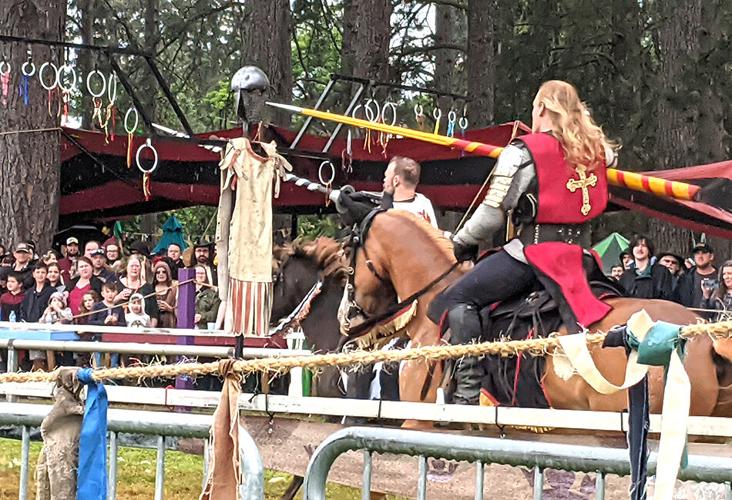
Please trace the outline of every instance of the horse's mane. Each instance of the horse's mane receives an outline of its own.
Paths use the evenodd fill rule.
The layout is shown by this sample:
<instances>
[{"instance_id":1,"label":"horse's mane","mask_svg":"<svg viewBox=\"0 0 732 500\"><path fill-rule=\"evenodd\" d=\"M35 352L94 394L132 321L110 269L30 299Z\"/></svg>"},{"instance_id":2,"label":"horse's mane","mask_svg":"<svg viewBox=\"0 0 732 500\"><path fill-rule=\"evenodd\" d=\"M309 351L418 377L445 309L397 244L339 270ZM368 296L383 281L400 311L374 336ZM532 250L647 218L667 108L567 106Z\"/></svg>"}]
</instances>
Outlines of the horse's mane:
<instances>
[{"instance_id":1,"label":"horse's mane","mask_svg":"<svg viewBox=\"0 0 732 500\"><path fill-rule=\"evenodd\" d=\"M430 240L434 242L435 246L448 257L453 258L453 248L449 239L445 237L443 231L435 228L426 220L424 218L410 212L403 210L396 209L394 210L390 210L386 213L408 220L413 225L423 232Z\"/></svg>"},{"instance_id":2,"label":"horse's mane","mask_svg":"<svg viewBox=\"0 0 732 500\"><path fill-rule=\"evenodd\" d=\"M311 241L296 240L289 244L273 247L274 268L282 270L290 257L299 257L311 260L321 271L324 278L345 281L348 273L349 264L345 251L339 242L329 237L320 237Z\"/></svg>"}]
</instances>

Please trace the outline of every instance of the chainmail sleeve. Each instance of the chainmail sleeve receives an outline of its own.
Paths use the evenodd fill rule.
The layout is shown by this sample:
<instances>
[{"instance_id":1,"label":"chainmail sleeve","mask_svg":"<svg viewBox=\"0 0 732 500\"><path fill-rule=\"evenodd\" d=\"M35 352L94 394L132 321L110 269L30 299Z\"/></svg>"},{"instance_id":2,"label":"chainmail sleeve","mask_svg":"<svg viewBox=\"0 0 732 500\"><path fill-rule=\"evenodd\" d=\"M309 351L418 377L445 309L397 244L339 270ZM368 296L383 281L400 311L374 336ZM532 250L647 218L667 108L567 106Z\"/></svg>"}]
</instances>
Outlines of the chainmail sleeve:
<instances>
[{"instance_id":1,"label":"chainmail sleeve","mask_svg":"<svg viewBox=\"0 0 732 500\"><path fill-rule=\"evenodd\" d=\"M505 221L507 212L515 208L521 194L525 192L535 175L532 159L528 149L519 142L508 145L499 157L486 196L475 212L462 228L454 237L457 242L466 245L476 245L488 240L502 227Z\"/></svg>"}]
</instances>

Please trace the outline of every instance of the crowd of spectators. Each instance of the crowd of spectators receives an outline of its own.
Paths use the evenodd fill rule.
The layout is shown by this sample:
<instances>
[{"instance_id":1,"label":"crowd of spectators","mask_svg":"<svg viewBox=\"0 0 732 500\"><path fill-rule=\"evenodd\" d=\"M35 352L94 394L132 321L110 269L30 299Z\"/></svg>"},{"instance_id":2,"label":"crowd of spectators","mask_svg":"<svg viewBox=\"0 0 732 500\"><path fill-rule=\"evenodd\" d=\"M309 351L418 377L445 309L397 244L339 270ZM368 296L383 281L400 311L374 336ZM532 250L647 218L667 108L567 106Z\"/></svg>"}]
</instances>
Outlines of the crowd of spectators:
<instances>
[{"instance_id":1,"label":"crowd of spectators","mask_svg":"<svg viewBox=\"0 0 732 500\"><path fill-rule=\"evenodd\" d=\"M212 245L204 242L195 243L186 262L180 245L172 243L158 255L151 255L147 245L137 240L124 248L112 237L103 244L95 240L85 241L82 247L78 238L71 236L66 239L59 252L52 250L38 252L33 241L18 242L9 254L0 244L0 321L57 324L87 324L103 326L177 328L177 306L179 287L178 270L185 268L195 268L194 279L196 292L194 321L197 329L211 328L216 319L220 301L216 289L217 276ZM46 369L57 360L49 360L46 352L31 351L22 356L22 365L37 370ZM88 358L77 357L77 361L88 363ZM98 340L92 336L88 340Z\"/></svg>"},{"instance_id":2,"label":"crowd of spectators","mask_svg":"<svg viewBox=\"0 0 732 500\"><path fill-rule=\"evenodd\" d=\"M638 236L631 241L628 250L620 254L618 264L611 268L609 277L619 283L628 296L642 298L671 300L690 308L699 309L699 314L709 319L716 319L732 310L732 260L724 260L718 266L712 246L704 242L697 243L690 250L688 258L669 252L656 252L653 242L648 237Z\"/></svg>"},{"instance_id":3,"label":"crowd of spectators","mask_svg":"<svg viewBox=\"0 0 732 500\"><path fill-rule=\"evenodd\" d=\"M151 255L145 242L137 241L123 247L116 239L110 238L102 244L96 240L85 241L82 247L78 238L71 236L66 239L60 253L54 249L39 253L33 241L18 242L9 252L0 244L0 321L54 324L86 324L102 326L176 328L177 324L176 306L178 301L179 269L194 268L195 298L194 327L209 330L216 319L220 302L216 289L217 279L214 250L211 244L200 242L184 253L179 245L172 243L158 255ZM626 295L639 298L672 300L690 308L699 309L699 314L715 320L732 310L732 260L723 261L719 266L712 247L704 242L693 245L687 258L668 252L657 252L651 239L645 236L638 236L632 240L627 251L621 253L617 264L610 269L610 278L618 283ZM26 367L38 370L49 368L48 364L55 363L45 351L31 351L22 358ZM89 363L89 358L77 357L77 363ZM68 356L61 361L68 365ZM86 340L98 340L92 336Z\"/></svg>"}]
</instances>

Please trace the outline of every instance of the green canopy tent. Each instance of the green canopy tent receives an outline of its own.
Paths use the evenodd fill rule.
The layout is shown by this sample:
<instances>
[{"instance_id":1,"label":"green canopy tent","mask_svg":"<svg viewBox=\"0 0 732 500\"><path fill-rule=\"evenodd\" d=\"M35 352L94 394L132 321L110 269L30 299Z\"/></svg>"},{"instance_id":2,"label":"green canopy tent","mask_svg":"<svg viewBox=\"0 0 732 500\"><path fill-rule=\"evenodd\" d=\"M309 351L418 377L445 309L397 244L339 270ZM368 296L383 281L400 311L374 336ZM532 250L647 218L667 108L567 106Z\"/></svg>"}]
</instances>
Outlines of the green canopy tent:
<instances>
[{"instance_id":1,"label":"green canopy tent","mask_svg":"<svg viewBox=\"0 0 732 500\"><path fill-rule=\"evenodd\" d=\"M163 232L161 239L151 253L156 254L167 249L170 244L174 243L178 245L182 251L186 249L188 245L185 241L183 234L183 227L179 220L174 216L170 216L162 226Z\"/></svg>"},{"instance_id":2,"label":"green canopy tent","mask_svg":"<svg viewBox=\"0 0 732 500\"><path fill-rule=\"evenodd\" d=\"M620 233L614 232L607 237L596 244L593 248L600 256L603 264L603 270L606 274L610 273L611 267L620 263L619 258L620 254L628 249L629 245L629 240L622 236Z\"/></svg>"}]
</instances>

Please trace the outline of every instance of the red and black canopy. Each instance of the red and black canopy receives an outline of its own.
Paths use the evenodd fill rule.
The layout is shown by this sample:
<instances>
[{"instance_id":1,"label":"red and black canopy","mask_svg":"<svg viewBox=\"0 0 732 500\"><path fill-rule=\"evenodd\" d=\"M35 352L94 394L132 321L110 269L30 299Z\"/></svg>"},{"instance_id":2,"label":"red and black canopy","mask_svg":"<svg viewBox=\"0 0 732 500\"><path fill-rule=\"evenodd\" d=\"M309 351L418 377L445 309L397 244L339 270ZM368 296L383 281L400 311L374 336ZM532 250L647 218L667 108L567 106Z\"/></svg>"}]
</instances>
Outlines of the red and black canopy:
<instances>
[{"instance_id":1,"label":"red and black canopy","mask_svg":"<svg viewBox=\"0 0 732 500\"><path fill-rule=\"evenodd\" d=\"M104 134L65 128L71 139L64 138L62 144L61 194L60 213L62 227L80 221L120 218L137 214L175 209L193 205L217 205L219 192L218 155L195 144L160 138L152 142L159 155L159 164L152 176L150 201L145 201L142 189L142 174L133 163L132 168L126 166L127 138L119 135L107 144ZM466 210L495 162L492 158L474 156L440 146L409 139L391 139L384 154L381 146L373 143L369 152L361 139L353 140L353 171L350 175L341 170L341 152L346 148L345 139L336 139L328 155L336 170L335 186L350 184L359 190L380 190L386 163L394 155L413 157L422 164L420 190L442 209ZM732 214L701 202L682 202L614 187L611 191L611 201L615 208L625 208L669 221L692 230L728 238L732 237ZM719 178L732 179L732 161L717 164L648 173L659 177L704 185ZM291 184L283 184L280 196L274 203L282 212L313 213L323 208L323 195L307 191ZM297 175L317 181L321 161L307 155L321 152L327 141L326 137L305 135L297 146L303 155L294 154L288 157ZM468 131L466 139L496 145L507 145L514 132L514 123ZM295 136L296 132L269 126L269 134L285 151ZM203 134L199 136L235 137L240 135L240 128ZM133 155L145 138L135 137L133 141ZM522 124L517 133L527 131Z\"/></svg>"}]
</instances>

